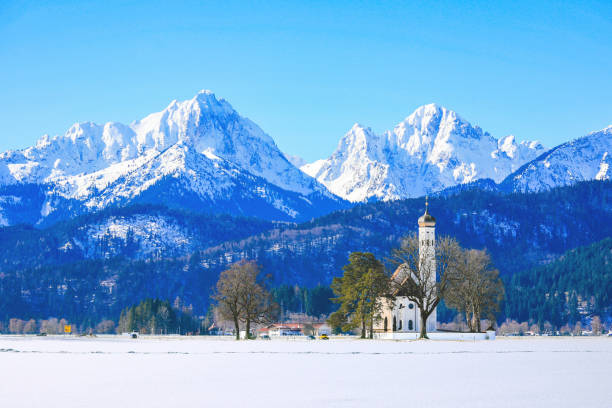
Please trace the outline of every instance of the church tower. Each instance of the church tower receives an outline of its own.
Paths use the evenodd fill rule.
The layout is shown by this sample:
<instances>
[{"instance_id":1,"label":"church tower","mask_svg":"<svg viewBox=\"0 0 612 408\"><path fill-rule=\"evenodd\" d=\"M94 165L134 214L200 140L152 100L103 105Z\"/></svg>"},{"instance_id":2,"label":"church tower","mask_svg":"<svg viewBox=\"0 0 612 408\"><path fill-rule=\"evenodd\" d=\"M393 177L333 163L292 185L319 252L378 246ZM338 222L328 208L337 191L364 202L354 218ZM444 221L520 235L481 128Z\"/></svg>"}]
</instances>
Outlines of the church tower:
<instances>
[{"instance_id":1,"label":"church tower","mask_svg":"<svg viewBox=\"0 0 612 408\"><path fill-rule=\"evenodd\" d=\"M418 220L419 231L418 235L419 241L419 254L421 265L428 274L429 272L430 284L433 288L436 284L436 269L435 246L435 229L436 221L434 217L429 214L428 209L428 199L426 196L425 212ZM435 331L437 326L437 312L435 308L427 320L427 332Z\"/></svg>"}]
</instances>

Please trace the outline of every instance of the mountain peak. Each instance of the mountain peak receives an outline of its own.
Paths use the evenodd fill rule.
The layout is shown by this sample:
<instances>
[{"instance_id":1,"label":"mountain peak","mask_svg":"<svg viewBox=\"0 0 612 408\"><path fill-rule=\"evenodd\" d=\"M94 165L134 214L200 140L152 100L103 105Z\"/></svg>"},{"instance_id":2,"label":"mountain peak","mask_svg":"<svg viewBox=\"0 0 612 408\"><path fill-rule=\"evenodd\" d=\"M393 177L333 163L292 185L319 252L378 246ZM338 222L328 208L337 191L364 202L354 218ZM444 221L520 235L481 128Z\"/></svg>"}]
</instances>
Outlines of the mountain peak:
<instances>
[{"instance_id":1,"label":"mountain peak","mask_svg":"<svg viewBox=\"0 0 612 408\"><path fill-rule=\"evenodd\" d=\"M215 95L213 91L208 89L203 89L199 91L198 91L197 95L210 95L214 96Z\"/></svg>"},{"instance_id":2,"label":"mountain peak","mask_svg":"<svg viewBox=\"0 0 612 408\"><path fill-rule=\"evenodd\" d=\"M425 117L433 117L431 116L450 114L454 116L457 116L455 112L442 106L435 103L432 103L420 106L414 110L412 114L411 114L406 118L407 120Z\"/></svg>"},{"instance_id":3,"label":"mountain peak","mask_svg":"<svg viewBox=\"0 0 612 408\"><path fill-rule=\"evenodd\" d=\"M487 177L499 182L524 163L536 157L545 150L539 143L517 145L514 136L510 135L499 141L477 126L472 125L453 111L437 104L431 103L419 107L391 130L379 135L357 122L341 139L337 149L330 158L301 167L304 171L325 185L333 193L351 201L366 201L374 198L384 200L415 197L456 185Z\"/></svg>"},{"instance_id":4,"label":"mountain peak","mask_svg":"<svg viewBox=\"0 0 612 408\"><path fill-rule=\"evenodd\" d=\"M111 122L100 124L89 122L76 123L61 137L43 137L35 147L0 154L0 186L19 183L45 184L56 187L49 193L66 200L75 200L90 210L100 209L112 204L116 196L127 201L134 199L167 177L175 178L180 174L183 180L192 180L187 184L181 184L185 194L194 194L204 201L214 198L240 201L240 196L253 198L253 203L264 202L295 219L299 215L318 213L320 205L335 209L342 204L340 200L286 159L274 142L258 125L237 113L226 100L219 98L210 90L202 90L189 100L172 101L166 108L127 125ZM42 217L47 217L52 211L41 210ZM267 184L265 189L260 188L260 184Z\"/></svg>"}]
</instances>

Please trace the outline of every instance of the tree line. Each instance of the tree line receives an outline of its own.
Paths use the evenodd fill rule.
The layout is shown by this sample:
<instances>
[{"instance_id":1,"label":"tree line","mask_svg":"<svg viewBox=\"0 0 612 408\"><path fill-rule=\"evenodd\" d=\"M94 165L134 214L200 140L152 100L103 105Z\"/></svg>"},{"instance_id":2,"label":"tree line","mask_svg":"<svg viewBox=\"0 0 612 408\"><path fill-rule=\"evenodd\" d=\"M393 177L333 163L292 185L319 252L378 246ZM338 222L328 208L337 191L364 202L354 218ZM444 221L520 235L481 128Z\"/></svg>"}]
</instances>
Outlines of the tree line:
<instances>
[{"instance_id":1,"label":"tree line","mask_svg":"<svg viewBox=\"0 0 612 408\"><path fill-rule=\"evenodd\" d=\"M595 243L569 251L555 261L548 264L522 271L506 279L507 297L504 307L506 317L535 324L542 330L547 324L559 329L567 325L573 327L579 323L583 325L595 315L609 321L612 316L612 238L607 238Z\"/></svg>"}]
</instances>

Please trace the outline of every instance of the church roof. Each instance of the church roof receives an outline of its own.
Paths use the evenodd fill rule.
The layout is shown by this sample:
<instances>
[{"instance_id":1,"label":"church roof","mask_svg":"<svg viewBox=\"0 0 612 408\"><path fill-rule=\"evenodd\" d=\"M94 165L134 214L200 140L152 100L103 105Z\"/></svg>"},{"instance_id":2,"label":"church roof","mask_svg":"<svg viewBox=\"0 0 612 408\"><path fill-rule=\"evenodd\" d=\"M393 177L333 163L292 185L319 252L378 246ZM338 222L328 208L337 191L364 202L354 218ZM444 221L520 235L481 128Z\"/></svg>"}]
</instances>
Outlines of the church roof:
<instances>
[{"instance_id":1,"label":"church roof","mask_svg":"<svg viewBox=\"0 0 612 408\"><path fill-rule=\"evenodd\" d=\"M404 287L405 284L410 275L410 269L404 264L400 264L396 269L394 273L392 274L391 279L392 284L391 289L391 294L394 296L401 296L405 290Z\"/></svg>"},{"instance_id":2,"label":"church roof","mask_svg":"<svg viewBox=\"0 0 612 408\"><path fill-rule=\"evenodd\" d=\"M426 197L426 207L425 212L418 220L418 225L421 227L431 227L435 226L436 220L435 218L428 213L428 200Z\"/></svg>"}]
</instances>

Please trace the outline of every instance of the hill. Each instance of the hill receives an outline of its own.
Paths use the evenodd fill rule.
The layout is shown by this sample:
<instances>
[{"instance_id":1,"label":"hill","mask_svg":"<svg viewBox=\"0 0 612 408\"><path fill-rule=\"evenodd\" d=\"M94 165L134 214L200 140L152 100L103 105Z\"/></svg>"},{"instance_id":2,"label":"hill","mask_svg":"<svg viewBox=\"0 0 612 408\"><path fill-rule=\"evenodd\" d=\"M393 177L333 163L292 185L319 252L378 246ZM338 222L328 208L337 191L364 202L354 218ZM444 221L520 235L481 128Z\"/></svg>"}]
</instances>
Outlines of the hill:
<instances>
[{"instance_id":1,"label":"hill","mask_svg":"<svg viewBox=\"0 0 612 408\"><path fill-rule=\"evenodd\" d=\"M233 262L243 259L256 259L270 275L274 286L284 284L311 287L321 284L326 285L339 274L351 251L370 251L384 259L402 236L416 231L416 220L423 213L424 199L409 199L400 201L363 204L349 210L339 211L303 224L276 224L250 219L200 216L154 207L115 210L86 216L72 223L61 223L42 230L22 226L0 229L4 261L0 271L0 317L47 317L51 315L85 320L117 315L121 309L146 298L174 299L179 295L185 304L192 304L195 312L203 314L209 302L210 291L221 271ZM437 219L437 234L455 236L464 247L487 248L491 253L495 264L506 278L518 272L554 261L567 251L612 236L612 181L591 181L538 193L522 194L504 194L492 191L468 190L430 200L430 211ZM146 220L156 216L154 226L164 219L175 235L149 233ZM98 237L86 242L85 237Z\"/></svg>"},{"instance_id":2,"label":"hill","mask_svg":"<svg viewBox=\"0 0 612 408\"><path fill-rule=\"evenodd\" d=\"M568 251L555 261L549 264L518 272L508 279L506 285L507 297L504 314L520 321L533 321L541 324L547 321L558 327L568 322L573 324L589 316L597 315L603 318L610 318L612 313L612 238L607 238L598 242Z\"/></svg>"}]
</instances>

